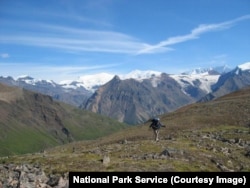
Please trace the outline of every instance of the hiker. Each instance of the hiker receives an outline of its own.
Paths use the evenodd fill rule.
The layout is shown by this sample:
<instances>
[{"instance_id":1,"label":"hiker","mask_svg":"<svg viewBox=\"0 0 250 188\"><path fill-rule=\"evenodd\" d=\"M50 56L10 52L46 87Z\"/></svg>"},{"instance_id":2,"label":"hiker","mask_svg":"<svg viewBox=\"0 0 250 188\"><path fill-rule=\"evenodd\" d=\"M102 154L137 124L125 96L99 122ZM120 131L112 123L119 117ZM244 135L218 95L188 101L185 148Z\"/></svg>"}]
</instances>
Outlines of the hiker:
<instances>
[{"instance_id":1,"label":"hiker","mask_svg":"<svg viewBox=\"0 0 250 188\"><path fill-rule=\"evenodd\" d=\"M159 118L154 118L150 121L152 122L149 127L153 129L155 138L155 141L159 141L159 131L161 127L165 127L166 126L162 125Z\"/></svg>"}]
</instances>

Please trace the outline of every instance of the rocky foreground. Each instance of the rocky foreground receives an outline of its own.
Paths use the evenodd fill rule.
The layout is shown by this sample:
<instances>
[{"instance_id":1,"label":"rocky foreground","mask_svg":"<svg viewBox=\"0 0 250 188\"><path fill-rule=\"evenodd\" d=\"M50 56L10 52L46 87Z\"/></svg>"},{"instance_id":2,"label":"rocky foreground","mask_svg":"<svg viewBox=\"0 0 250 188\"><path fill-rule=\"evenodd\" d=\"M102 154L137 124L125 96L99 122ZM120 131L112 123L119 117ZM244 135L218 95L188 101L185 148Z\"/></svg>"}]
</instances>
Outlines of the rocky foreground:
<instances>
[{"instance_id":1,"label":"rocky foreground","mask_svg":"<svg viewBox=\"0 0 250 188\"><path fill-rule=\"evenodd\" d=\"M199 130L184 130L170 133L169 130L162 130L159 142L155 142L150 130L148 136L142 138L136 137L128 139L124 139L127 135L117 135L116 139L113 137L92 141L80 142L76 142L63 146L52 148L42 152L16 156L12 156L0 158L0 188L61 188L68 188L69 184L69 171L96 172L133 172L198 172L250 172L250 133L248 127L223 126L218 127L210 128Z\"/></svg>"},{"instance_id":2,"label":"rocky foreground","mask_svg":"<svg viewBox=\"0 0 250 188\"><path fill-rule=\"evenodd\" d=\"M66 172L63 176L61 175L46 175L45 173L40 166L41 165L33 164L24 164L20 165L10 164L1 164L0 167L0 188L10 188L8 187L15 188L52 188L50 187L57 188L67 188L68 186L68 175Z\"/></svg>"}]
</instances>

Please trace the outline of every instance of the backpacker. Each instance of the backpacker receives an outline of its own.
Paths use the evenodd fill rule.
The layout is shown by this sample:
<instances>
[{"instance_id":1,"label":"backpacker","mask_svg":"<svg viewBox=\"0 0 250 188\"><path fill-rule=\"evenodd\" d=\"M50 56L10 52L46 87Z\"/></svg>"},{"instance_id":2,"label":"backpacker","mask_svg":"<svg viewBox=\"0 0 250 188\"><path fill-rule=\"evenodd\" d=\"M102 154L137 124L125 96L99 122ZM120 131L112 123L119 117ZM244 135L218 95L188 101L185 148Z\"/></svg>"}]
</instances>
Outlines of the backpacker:
<instances>
[{"instance_id":1,"label":"backpacker","mask_svg":"<svg viewBox=\"0 0 250 188\"><path fill-rule=\"evenodd\" d=\"M161 126L159 119L160 118L154 118L150 121L152 122L150 126L151 127L154 129L159 129Z\"/></svg>"}]
</instances>

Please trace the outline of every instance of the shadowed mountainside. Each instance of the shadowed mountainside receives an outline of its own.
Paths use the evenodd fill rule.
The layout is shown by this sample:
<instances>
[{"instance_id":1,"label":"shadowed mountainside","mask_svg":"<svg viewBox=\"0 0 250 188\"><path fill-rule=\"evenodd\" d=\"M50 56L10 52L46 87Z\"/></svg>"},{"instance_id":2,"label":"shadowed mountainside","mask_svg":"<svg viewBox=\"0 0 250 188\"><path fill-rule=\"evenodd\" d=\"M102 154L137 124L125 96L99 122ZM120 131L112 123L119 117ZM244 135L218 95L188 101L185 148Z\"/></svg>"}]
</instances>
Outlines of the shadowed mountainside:
<instances>
[{"instance_id":1,"label":"shadowed mountainside","mask_svg":"<svg viewBox=\"0 0 250 188\"><path fill-rule=\"evenodd\" d=\"M101 136L109 134L123 128L128 126L115 120L87 111L78 109L70 105L54 101L50 96L40 94L16 87L12 87L1 84L0 85L0 156L19 154L40 151L50 147L84 139L86 140L95 139Z\"/></svg>"}]
</instances>

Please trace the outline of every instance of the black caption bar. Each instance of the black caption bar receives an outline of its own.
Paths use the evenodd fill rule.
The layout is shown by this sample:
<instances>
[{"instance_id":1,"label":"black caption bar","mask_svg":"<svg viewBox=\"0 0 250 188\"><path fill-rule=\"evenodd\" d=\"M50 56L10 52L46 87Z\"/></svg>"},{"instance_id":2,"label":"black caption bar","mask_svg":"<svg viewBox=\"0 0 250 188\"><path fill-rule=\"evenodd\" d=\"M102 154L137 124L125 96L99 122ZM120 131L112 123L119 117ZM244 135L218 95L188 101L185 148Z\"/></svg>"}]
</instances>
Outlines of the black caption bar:
<instances>
[{"instance_id":1,"label":"black caption bar","mask_svg":"<svg viewBox=\"0 0 250 188\"><path fill-rule=\"evenodd\" d=\"M69 172L69 188L74 188L81 187L92 184L107 184L110 186L112 185L125 184L129 185L130 184L136 185L141 184L157 184L157 186L167 186L171 187L193 185L197 185L211 187L217 187L221 186L232 187L250 187L250 172Z\"/></svg>"}]
</instances>

